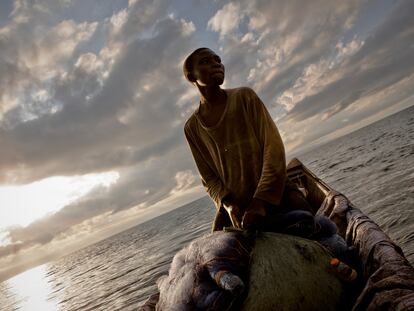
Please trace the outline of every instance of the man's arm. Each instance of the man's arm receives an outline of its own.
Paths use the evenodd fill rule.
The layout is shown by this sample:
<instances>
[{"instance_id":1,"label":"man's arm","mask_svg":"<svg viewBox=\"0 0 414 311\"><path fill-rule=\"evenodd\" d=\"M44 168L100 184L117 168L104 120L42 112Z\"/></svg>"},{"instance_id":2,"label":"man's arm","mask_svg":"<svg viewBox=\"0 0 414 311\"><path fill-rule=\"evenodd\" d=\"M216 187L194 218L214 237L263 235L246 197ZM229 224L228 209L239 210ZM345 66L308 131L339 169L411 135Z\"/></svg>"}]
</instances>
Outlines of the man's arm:
<instances>
[{"instance_id":1,"label":"man's arm","mask_svg":"<svg viewBox=\"0 0 414 311\"><path fill-rule=\"evenodd\" d=\"M208 154L208 150L201 151L199 146L197 145L196 140L191 134L191 131L186 124L185 131L186 138L189 145L201 177L202 183L210 197L215 201L217 210L216 218L213 226L213 230L220 229L221 222L226 225L229 225L227 221L229 217L233 225L237 227L241 227L241 218L242 216L239 208L235 203L232 195L211 167L213 164L208 162L202 154ZM221 215L224 209L227 213L228 217ZM225 218L220 218L222 216Z\"/></svg>"},{"instance_id":2,"label":"man's arm","mask_svg":"<svg viewBox=\"0 0 414 311\"><path fill-rule=\"evenodd\" d=\"M197 167L200 174L202 183L210 197L214 200L218 210L222 204L222 199L230 194L230 190L226 189L220 178L217 175L211 167L212 163L208 163L208 160L203 156L203 152L200 150L200 146L196 142L196 140L191 133L191 131L188 127L188 124L184 129L185 134L186 138L191 150L193 157ZM205 153L209 152L206 149L204 152Z\"/></svg>"},{"instance_id":3,"label":"man's arm","mask_svg":"<svg viewBox=\"0 0 414 311\"><path fill-rule=\"evenodd\" d=\"M260 99L252 89L249 93L248 117L251 117L251 121L260 145L263 151L263 159L261 176L252 200L243 217L242 226L246 228L257 226L266 214L266 205L279 205L281 201L285 186L286 176L286 164L284 146L277 128L266 108Z\"/></svg>"},{"instance_id":4,"label":"man's arm","mask_svg":"<svg viewBox=\"0 0 414 311\"><path fill-rule=\"evenodd\" d=\"M286 171L286 163L284 146L278 130L275 124L265 106L257 95L251 90L250 98L251 102L249 106L253 127L256 133L259 142L263 149L263 160L261 176L257 187L253 197L270 203L273 205L279 205L281 201L285 186L287 176Z\"/></svg>"}]
</instances>

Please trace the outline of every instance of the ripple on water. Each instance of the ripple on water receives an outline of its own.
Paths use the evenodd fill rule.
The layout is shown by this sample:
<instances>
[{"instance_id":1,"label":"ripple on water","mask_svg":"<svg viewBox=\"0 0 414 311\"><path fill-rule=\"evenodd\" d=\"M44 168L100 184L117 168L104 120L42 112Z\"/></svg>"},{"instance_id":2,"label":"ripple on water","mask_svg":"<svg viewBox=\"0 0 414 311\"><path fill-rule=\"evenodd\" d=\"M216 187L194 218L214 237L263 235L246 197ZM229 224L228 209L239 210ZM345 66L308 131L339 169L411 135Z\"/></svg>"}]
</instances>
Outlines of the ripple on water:
<instances>
[{"instance_id":1,"label":"ripple on water","mask_svg":"<svg viewBox=\"0 0 414 311\"><path fill-rule=\"evenodd\" d=\"M63 258L48 265L43 277L47 280L46 284L50 287L49 296L50 301L55 302L55 310L136 310L137 306L156 290L155 281L168 271L173 256L176 252L195 238L210 231L210 224L214 216L215 207L210 199L206 197L195 202L154 219ZM320 177L351 199L352 203L366 213L384 229L403 249L410 262L414 263L414 171L414 148L412 143L414 139L414 106L407 110L321 146L297 157ZM12 310L22 305L12 288L5 287L4 283L0 283L0 311L5 306Z\"/></svg>"}]
</instances>

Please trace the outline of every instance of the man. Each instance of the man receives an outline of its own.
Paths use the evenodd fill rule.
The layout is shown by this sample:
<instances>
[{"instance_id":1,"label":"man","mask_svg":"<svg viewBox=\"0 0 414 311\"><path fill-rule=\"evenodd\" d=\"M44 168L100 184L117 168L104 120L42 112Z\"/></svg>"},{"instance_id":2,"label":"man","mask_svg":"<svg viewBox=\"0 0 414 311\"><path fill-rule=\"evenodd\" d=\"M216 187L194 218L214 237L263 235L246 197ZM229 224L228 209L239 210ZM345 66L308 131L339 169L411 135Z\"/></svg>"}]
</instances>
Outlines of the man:
<instances>
[{"instance_id":1,"label":"man","mask_svg":"<svg viewBox=\"0 0 414 311\"><path fill-rule=\"evenodd\" d=\"M207 48L200 48L191 53L184 62L183 70L186 78L197 87L200 94L200 103L198 108L185 124L185 134L206 190L217 206L217 212L212 231L221 230L225 226L233 226L246 229L257 228L263 231L280 231L296 235L309 236L322 233L315 231L316 222L311 212L311 208L304 198L302 193L287 179L284 146L276 126L264 105L254 91L248 88L224 89L220 87L224 81L224 67L219 56ZM191 283L194 288L186 294L200 296L194 301L186 298L185 303L196 303L211 310L223 309L219 302L222 293L229 292L228 285L234 286L232 291L241 289L238 276L230 277L227 269L213 270L209 273L219 287L211 287L211 280L196 279L197 283ZM139 310L154 310L161 294L157 293L151 296ZM327 219L322 218L321 222L328 236L335 236L336 226ZM234 266L234 261L226 256L222 256L219 263ZM181 271L177 274L179 278L187 277ZM209 248L206 254L211 255ZM346 250L346 242L342 241ZM235 260L242 262L243 258ZM199 265L196 271L201 271ZM186 263L184 258L181 263ZM243 253L237 250L237 254ZM222 292L216 290L221 288Z\"/></svg>"},{"instance_id":2,"label":"man","mask_svg":"<svg viewBox=\"0 0 414 311\"><path fill-rule=\"evenodd\" d=\"M253 90L249 88L222 89L225 70L220 57L208 48L200 48L191 53L184 62L183 70L186 78L197 87L200 94L200 103L198 108L185 124L185 134L206 190L217 206L217 212L213 230L219 230L228 225L246 229L263 225L265 219L274 218L285 214L293 209L311 210L299 190L287 180L284 146L276 126L263 103ZM272 221L273 226L277 223Z\"/></svg>"}]
</instances>

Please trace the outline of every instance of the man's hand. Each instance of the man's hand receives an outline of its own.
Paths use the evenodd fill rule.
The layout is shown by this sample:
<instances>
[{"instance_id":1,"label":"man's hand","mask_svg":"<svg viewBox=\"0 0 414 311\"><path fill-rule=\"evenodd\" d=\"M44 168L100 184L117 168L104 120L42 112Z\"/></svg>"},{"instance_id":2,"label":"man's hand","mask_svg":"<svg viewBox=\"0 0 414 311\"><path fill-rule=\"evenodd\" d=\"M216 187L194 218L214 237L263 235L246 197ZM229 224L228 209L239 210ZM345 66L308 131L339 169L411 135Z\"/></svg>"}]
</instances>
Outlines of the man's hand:
<instances>
[{"instance_id":1,"label":"man's hand","mask_svg":"<svg viewBox=\"0 0 414 311\"><path fill-rule=\"evenodd\" d=\"M252 229L257 227L263 220L266 215L266 202L262 200L254 197L251 203L246 210L246 211L243 216L241 225L243 229Z\"/></svg>"},{"instance_id":2,"label":"man's hand","mask_svg":"<svg viewBox=\"0 0 414 311\"><path fill-rule=\"evenodd\" d=\"M221 201L222 205L226 211L230 218L233 227L237 228L241 228L241 220L243 215L240 210L239 206L233 201L235 201L233 195L229 192Z\"/></svg>"},{"instance_id":3,"label":"man's hand","mask_svg":"<svg viewBox=\"0 0 414 311\"><path fill-rule=\"evenodd\" d=\"M224 206L224 207L230 217L232 223L234 227L238 228L242 228L241 222L242 218L242 214L239 207L235 204L228 202L222 205Z\"/></svg>"},{"instance_id":4,"label":"man's hand","mask_svg":"<svg viewBox=\"0 0 414 311\"><path fill-rule=\"evenodd\" d=\"M233 195L229 192L222 200L222 205L228 214L231 220L233 226L237 228L242 228L241 224L242 216L243 216L239 207L235 202Z\"/></svg>"}]
</instances>

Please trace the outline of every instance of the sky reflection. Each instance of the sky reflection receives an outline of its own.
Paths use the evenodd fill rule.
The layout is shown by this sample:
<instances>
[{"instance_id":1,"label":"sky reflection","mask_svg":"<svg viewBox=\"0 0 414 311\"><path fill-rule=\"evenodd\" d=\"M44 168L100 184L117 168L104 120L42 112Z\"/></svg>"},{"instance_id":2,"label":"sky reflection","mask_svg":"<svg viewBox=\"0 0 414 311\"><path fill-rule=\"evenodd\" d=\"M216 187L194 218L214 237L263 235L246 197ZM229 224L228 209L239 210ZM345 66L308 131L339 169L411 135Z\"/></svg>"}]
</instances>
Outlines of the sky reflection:
<instances>
[{"instance_id":1,"label":"sky reflection","mask_svg":"<svg viewBox=\"0 0 414 311\"><path fill-rule=\"evenodd\" d=\"M14 277L5 282L9 285L8 290L14 295L14 299L16 304L13 309L17 309L21 311L38 310L47 311L58 310L58 302L48 299L52 291L52 288L46 277L47 269L47 265L42 265L29 270Z\"/></svg>"}]
</instances>

